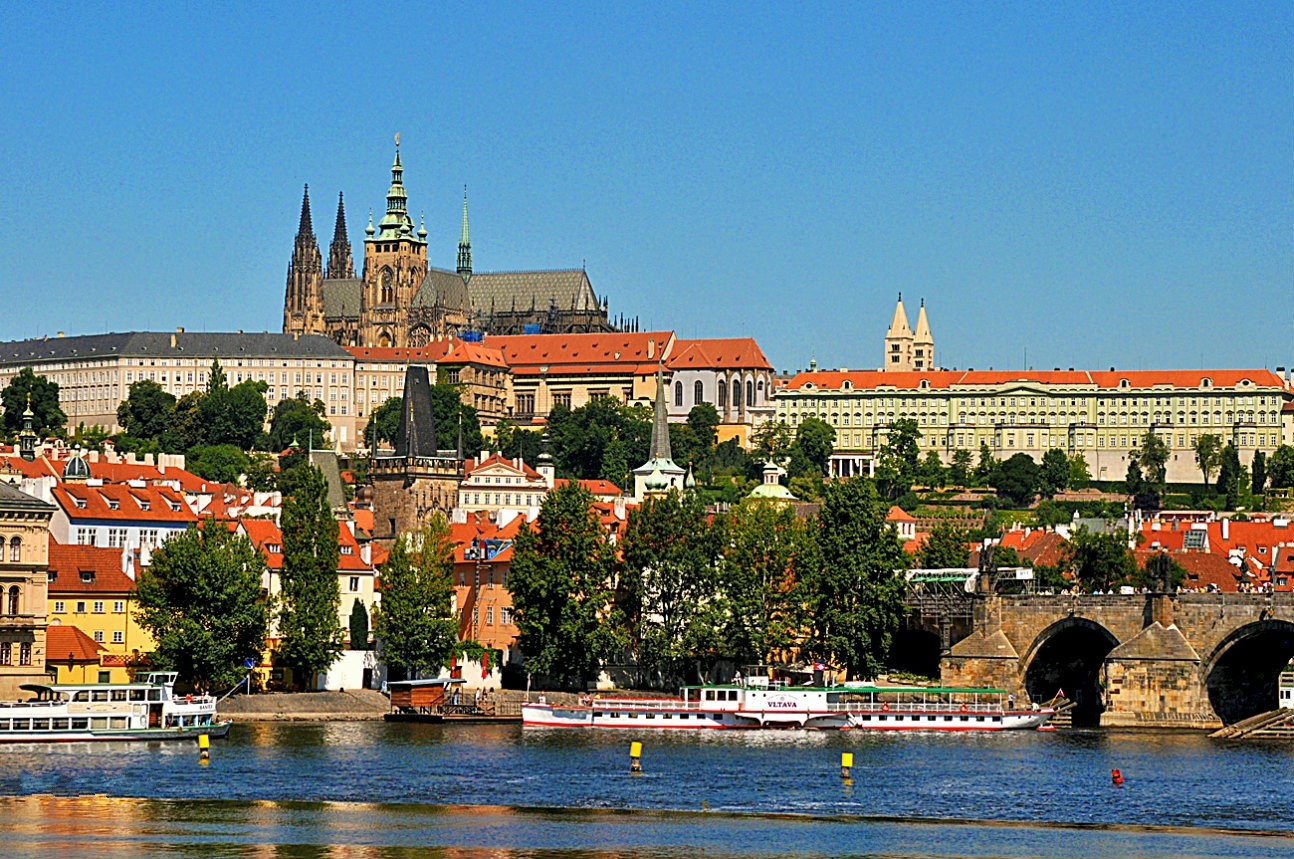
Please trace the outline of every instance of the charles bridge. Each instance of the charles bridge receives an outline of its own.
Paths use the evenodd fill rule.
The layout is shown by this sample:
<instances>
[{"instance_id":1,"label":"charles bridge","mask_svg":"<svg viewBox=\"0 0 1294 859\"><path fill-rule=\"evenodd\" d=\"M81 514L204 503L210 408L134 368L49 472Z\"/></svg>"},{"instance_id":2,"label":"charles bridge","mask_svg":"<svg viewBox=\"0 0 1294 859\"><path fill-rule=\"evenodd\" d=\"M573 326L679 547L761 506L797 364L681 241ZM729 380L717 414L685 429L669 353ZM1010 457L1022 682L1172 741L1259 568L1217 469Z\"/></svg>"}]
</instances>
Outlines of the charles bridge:
<instances>
[{"instance_id":1,"label":"charles bridge","mask_svg":"<svg viewBox=\"0 0 1294 859\"><path fill-rule=\"evenodd\" d=\"M1075 725L1215 728L1276 707L1278 674L1294 654L1294 593L1176 593L1163 586L1150 593L1057 595L999 593L992 576L980 575L975 592L908 593L910 612L894 651L922 654L913 668L929 671L937 658L941 683L952 686L989 686L1010 690L1022 701L1047 701L1061 692L1077 705L1073 711Z\"/></svg>"}]
</instances>

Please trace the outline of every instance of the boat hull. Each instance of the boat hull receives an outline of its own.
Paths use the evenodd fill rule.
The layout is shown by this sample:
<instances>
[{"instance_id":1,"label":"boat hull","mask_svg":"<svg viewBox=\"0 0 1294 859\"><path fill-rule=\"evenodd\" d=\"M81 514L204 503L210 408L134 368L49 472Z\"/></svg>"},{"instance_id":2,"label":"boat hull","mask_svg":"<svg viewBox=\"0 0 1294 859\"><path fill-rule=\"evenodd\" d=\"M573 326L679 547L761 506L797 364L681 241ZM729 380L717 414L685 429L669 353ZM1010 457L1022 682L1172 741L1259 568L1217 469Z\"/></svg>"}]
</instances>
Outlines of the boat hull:
<instances>
[{"instance_id":1,"label":"boat hull","mask_svg":"<svg viewBox=\"0 0 1294 859\"><path fill-rule=\"evenodd\" d=\"M226 737L232 722L226 721L209 725L162 728L44 731L15 732L0 734L0 744L13 744L122 741L195 741L200 734L217 739Z\"/></svg>"},{"instance_id":2,"label":"boat hull","mask_svg":"<svg viewBox=\"0 0 1294 859\"><path fill-rule=\"evenodd\" d=\"M1053 714L1052 710L1006 711L964 711L958 708L936 711L928 709L913 711L871 709L864 711L841 710L800 712L648 707L637 709L630 706L600 707L595 703L575 705L523 704L522 709L523 726L537 728L579 728L598 729L631 728L641 730L740 730L763 729L922 731L986 731L1040 729Z\"/></svg>"}]
</instances>

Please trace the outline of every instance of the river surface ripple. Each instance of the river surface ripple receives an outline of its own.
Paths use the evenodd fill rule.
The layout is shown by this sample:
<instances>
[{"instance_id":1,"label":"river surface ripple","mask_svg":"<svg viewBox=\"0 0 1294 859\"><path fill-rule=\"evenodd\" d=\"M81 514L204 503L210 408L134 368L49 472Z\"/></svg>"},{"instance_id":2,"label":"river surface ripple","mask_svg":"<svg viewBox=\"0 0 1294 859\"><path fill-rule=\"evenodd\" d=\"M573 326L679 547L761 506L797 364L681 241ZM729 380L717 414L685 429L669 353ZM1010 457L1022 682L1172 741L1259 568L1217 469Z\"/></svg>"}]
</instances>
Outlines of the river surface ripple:
<instances>
[{"instance_id":1,"label":"river surface ripple","mask_svg":"<svg viewBox=\"0 0 1294 859\"><path fill-rule=\"evenodd\" d=\"M1229 745L1192 732L1018 732L987 734L881 734L857 732L629 732L523 731L518 725L236 724L227 741L213 743L211 762L200 766L190 744L88 744L0 747L0 826L11 833L3 855L116 855L541 856L1055 856L1294 857L1294 793L1288 789L1294 745ZM629 740L644 742L643 774L628 773ZM846 785L838 773L842 751L854 754L854 779ZM1110 786L1114 767L1126 777L1122 788Z\"/></svg>"}]
</instances>

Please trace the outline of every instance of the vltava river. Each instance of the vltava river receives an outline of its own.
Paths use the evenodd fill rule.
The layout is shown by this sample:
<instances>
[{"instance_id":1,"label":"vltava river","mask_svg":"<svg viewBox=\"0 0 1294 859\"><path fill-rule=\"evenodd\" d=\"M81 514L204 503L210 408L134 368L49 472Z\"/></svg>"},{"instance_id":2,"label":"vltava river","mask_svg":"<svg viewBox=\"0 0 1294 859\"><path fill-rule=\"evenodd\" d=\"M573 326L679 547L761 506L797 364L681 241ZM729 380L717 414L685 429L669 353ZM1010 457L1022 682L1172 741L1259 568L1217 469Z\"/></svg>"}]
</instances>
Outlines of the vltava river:
<instances>
[{"instance_id":1,"label":"vltava river","mask_svg":"<svg viewBox=\"0 0 1294 859\"><path fill-rule=\"evenodd\" d=\"M0 856L76 855L594 857L618 856L1150 857L1294 857L1294 793L1288 789L1294 745L1227 745L1197 734L1018 732L987 735L776 732L659 733L527 731L512 725L236 724L227 741L214 742L210 764L200 765L194 745L0 746ZM643 775L628 772L628 745L633 738L644 742ZM854 754L854 783L842 784L838 768L842 751ZM1110 786L1114 767L1126 777L1122 788Z\"/></svg>"}]
</instances>

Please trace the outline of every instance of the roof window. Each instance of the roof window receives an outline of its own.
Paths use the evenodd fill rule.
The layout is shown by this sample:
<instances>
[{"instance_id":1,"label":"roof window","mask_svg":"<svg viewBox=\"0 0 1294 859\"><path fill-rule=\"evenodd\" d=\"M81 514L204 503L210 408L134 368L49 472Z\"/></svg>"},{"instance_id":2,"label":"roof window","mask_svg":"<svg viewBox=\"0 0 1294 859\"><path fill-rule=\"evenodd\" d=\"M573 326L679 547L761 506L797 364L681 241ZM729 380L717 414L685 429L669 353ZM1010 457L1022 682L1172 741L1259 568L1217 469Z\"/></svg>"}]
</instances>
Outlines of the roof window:
<instances>
[{"instance_id":1,"label":"roof window","mask_svg":"<svg viewBox=\"0 0 1294 859\"><path fill-rule=\"evenodd\" d=\"M95 572L92 570L80 570L80 581L87 584L95 582Z\"/></svg>"}]
</instances>

